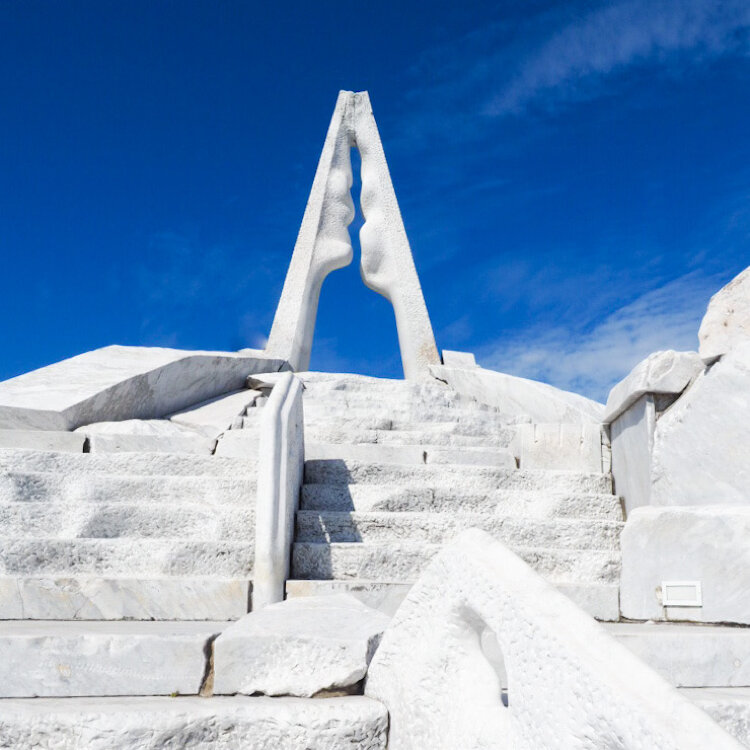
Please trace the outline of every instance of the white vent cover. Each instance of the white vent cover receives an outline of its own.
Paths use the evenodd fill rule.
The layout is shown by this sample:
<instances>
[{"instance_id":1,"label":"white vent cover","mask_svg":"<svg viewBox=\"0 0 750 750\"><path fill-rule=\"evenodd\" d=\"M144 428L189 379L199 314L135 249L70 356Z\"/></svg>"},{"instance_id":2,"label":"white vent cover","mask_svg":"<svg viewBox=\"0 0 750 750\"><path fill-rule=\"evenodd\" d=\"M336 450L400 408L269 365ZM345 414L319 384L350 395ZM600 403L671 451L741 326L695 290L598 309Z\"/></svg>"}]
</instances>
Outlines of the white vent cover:
<instances>
[{"instance_id":1,"label":"white vent cover","mask_svg":"<svg viewBox=\"0 0 750 750\"><path fill-rule=\"evenodd\" d=\"M702 607L702 593L700 581L662 581L662 605L665 607Z\"/></svg>"}]
</instances>

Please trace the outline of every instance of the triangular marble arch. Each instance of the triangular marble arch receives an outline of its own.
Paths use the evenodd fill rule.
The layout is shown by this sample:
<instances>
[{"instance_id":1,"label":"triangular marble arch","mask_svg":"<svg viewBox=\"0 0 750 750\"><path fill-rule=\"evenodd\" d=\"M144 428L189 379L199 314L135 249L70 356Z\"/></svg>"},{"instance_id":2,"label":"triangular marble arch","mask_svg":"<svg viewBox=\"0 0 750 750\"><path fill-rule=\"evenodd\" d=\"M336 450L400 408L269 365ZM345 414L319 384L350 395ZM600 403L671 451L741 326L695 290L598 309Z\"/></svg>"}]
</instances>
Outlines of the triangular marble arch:
<instances>
[{"instance_id":1,"label":"triangular marble arch","mask_svg":"<svg viewBox=\"0 0 750 750\"><path fill-rule=\"evenodd\" d=\"M266 348L267 354L287 360L295 371L306 371L309 365L320 291L325 278L332 271L349 265L354 257L348 229L355 212L350 190L352 185L351 148L356 147L361 155L361 208L365 222L360 231L362 279L367 286L387 298L394 308L404 375L408 380L429 377L429 365L440 362L432 328L370 102L368 93L340 91L330 124Z\"/></svg>"}]
</instances>

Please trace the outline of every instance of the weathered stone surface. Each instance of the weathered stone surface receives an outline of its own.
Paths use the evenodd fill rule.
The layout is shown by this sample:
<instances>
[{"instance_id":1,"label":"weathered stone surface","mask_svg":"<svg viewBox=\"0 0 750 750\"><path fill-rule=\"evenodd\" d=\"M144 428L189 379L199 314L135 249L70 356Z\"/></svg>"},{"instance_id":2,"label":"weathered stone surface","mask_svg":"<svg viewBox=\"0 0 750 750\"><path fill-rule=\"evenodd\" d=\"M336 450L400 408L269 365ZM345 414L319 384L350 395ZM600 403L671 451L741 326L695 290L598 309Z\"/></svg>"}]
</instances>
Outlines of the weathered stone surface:
<instances>
[{"instance_id":1,"label":"weathered stone surface","mask_svg":"<svg viewBox=\"0 0 750 750\"><path fill-rule=\"evenodd\" d=\"M82 425L95 422L158 418L191 405L241 387L250 373L282 369L285 362L257 355L247 356L229 352L208 352L142 347L109 346L68 359L0 383L0 428L25 428L51 430L70 430Z\"/></svg>"},{"instance_id":2,"label":"weathered stone surface","mask_svg":"<svg viewBox=\"0 0 750 750\"><path fill-rule=\"evenodd\" d=\"M652 482L651 503L658 505L750 504L750 451L748 447L748 427L750 416L750 341L736 346L707 371L660 417L656 424L651 472Z\"/></svg>"},{"instance_id":3,"label":"weathered stone surface","mask_svg":"<svg viewBox=\"0 0 750 750\"><path fill-rule=\"evenodd\" d=\"M432 376L445 382L460 394L471 396L481 403L496 407L506 415L517 420L523 418L530 422L551 423L589 423L600 424L604 416L604 406L582 396L555 388L547 384L481 368L465 369L442 366L430 366Z\"/></svg>"},{"instance_id":4,"label":"weathered stone surface","mask_svg":"<svg viewBox=\"0 0 750 750\"><path fill-rule=\"evenodd\" d=\"M219 456L257 461L260 437L260 430L252 428L244 428L230 430L222 434L216 442L215 455Z\"/></svg>"},{"instance_id":5,"label":"weathered stone surface","mask_svg":"<svg viewBox=\"0 0 750 750\"><path fill-rule=\"evenodd\" d=\"M37 450L82 453L86 436L67 431L45 430L0 429L0 450L9 449Z\"/></svg>"},{"instance_id":6,"label":"weathered stone surface","mask_svg":"<svg viewBox=\"0 0 750 750\"><path fill-rule=\"evenodd\" d=\"M646 394L658 394L679 395L706 367L697 352L680 352L668 350L653 353L641 362L621 381L610 390L605 410L604 423L611 423L639 399Z\"/></svg>"},{"instance_id":7,"label":"weathered stone surface","mask_svg":"<svg viewBox=\"0 0 750 750\"><path fill-rule=\"evenodd\" d=\"M746 747L750 747L750 688L685 688L680 690L681 694L691 700L727 731L734 736Z\"/></svg>"},{"instance_id":8,"label":"weathered stone surface","mask_svg":"<svg viewBox=\"0 0 750 750\"><path fill-rule=\"evenodd\" d=\"M513 448L521 469L534 470L559 470L593 472L604 472L603 461L602 428L597 424L518 424Z\"/></svg>"},{"instance_id":9,"label":"weathered stone surface","mask_svg":"<svg viewBox=\"0 0 750 750\"><path fill-rule=\"evenodd\" d=\"M69 578L22 577L0 577L0 620L216 620L225 621L238 619L247 613L250 599L250 582L246 579L231 579L203 576L188 578L171 577L151 578L110 578L99 576Z\"/></svg>"},{"instance_id":10,"label":"weathered stone surface","mask_svg":"<svg viewBox=\"0 0 750 750\"><path fill-rule=\"evenodd\" d=\"M376 701L360 696L317 700L236 696L210 698L190 697L41 699L35 700L5 700L0 718L0 747L24 750L53 747L57 750L166 750L189 748L197 750L344 750L386 750L388 717L385 707Z\"/></svg>"},{"instance_id":11,"label":"weathered stone surface","mask_svg":"<svg viewBox=\"0 0 750 750\"><path fill-rule=\"evenodd\" d=\"M258 390L242 389L230 394L211 399L188 409L171 415L170 419L173 423L194 429L207 437L215 438L225 431L230 429L237 417L244 415L246 409L253 404L261 394Z\"/></svg>"},{"instance_id":12,"label":"weathered stone surface","mask_svg":"<svg viewBox=\"0 0 750 750\"><path fill-rule=\"evenodd\" d=\"M214 694L251 694L311 696L326 690L351 688L364 678L369 663L390 618L345 593L322 597L292 599L268 606L260 611L250 613L226 629L214 643Z\"/></svg>"},{"instance_id":13,"label":"weathered stone surface","mask_svg":"<svg viewBox=\"0 0 750 750\"><path fill-rule=\"evenodd\" d=\"M703 750L707 747L740 748L739 744L656 674L500 544L482 532L470 530L444 549L414 586L393 619L370 666L364 692L384 703L390 712L389 750L412 750L416 748L486 750L514 747L520 750L600 750L607 747L671 750ZM491 661L482 644L488 630L498 645ZM507 708L501 694L501 670L508 674Z\"/></svg>"},{"instance_id":14,"label":"weathered stone surface","mask_svg":"<svg viewBox=\"0 0 750 750\"><path fill-rule=\"evenodd\" d=\"M458 368L474 368L478 366L475 357L474 353L446 350L442 350L442 364L446 366Z\"/></svg>"},{"instance_id":15,"label":"weathered stone surface","mask_svg":"<svg viewBox=\"0 0 750 750\"><path fill-rule=\"evenodd\" d=\"M656 415L654 396L647 393L630 406L613 421L610 427L611 451L611 461L615 492L623 498L627 515L637 507L649 505L651 498L651 465Z\"/></svg>"},{"instance_id":16,"label":"weathered stone surface","mask_svg":"<svg viewBox=\"0 0 750 750\"><path fill-rule=\"evenodd\" d=\"M714 295L711 299L699 330L699 353L703 360L709 363L728 352L737 345L750 340L750 267L748 267Z\"/></svg>"},{"instance_id":17,"label":"weathered stone surface","mask_svg":"<svg viewBox=\"0 0 750 750\"><path fill-rule=\"evenodd\" d=\"M622 536L621 606L624 616L633 619L667 619L706 622L729 622L750 624L750 543L750 506L708 506L707 507L639 508L630 515ZM661 597L661 581L701 581L703 606L699 608L663 607Z\"/></svg>"},{"instance_id":18,"label":"weathered stone surface","mask_svg":"<svg viewBox=\"0 0 750 750\"><path fill-rule=\"evenodd\" d=\"M213 453L215 439L206 437L198 431L171 422L165 419L157 420L126 420L118 422L99 422L77 428L76 433L89 439L89 452L95 453L106 452L145 452L188 453L209 455Z\"/></svg>"},{"instance_id":19,"label":"weathered stone surface","mask_svg":"<svg viewBox=\"0 0 750 750\"><path fill-rule=\"evenodd\" d=\"M210 640L224 627L224 623L124 622L26 622L0 622L0 661L3 665L4 678L0 687L0 697L43 697L197 694L201 688L206 668L205 649Z\"/></svg>"},{"instance_id":20,"label":"weathered stone surface","mask_svg":"<svg viewBox=\"0 0 750 750\"><path fill-rule=\"evenodd\" d=\"M616 640L662 676L674 687L745 687L750 685L750 629L733 627L705 626L668 623L609 623L603 626Z\"/></svg>"}]
</instances>

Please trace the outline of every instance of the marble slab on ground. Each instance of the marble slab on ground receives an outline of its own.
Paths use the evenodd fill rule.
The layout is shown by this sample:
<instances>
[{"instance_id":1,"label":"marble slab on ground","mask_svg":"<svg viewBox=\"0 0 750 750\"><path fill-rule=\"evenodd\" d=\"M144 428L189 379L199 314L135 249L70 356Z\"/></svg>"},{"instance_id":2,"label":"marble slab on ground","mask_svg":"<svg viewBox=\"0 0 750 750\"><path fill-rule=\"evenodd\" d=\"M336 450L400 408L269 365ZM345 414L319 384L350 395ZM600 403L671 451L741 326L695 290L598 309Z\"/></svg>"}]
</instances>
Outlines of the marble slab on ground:
<instances>
[{"instance_id":1,"label":"marble slab on ground","mask_svg":"<svg viewBox=\"0 0 750 750\"><path fill-rule=\"evenodd\" d=\"M86 436L67 431L49 430L0 429L0 450L9 449L51 451L82 453Z\"/></svg>"},{"instance_id":2,"label":"marble slab on ground","mask_svg":"<svg viewBox=\"0 0 750 750\"><path fill-rule=\"evenodd\" d=\"M157 418L242 387L248 375L257 372L278 371L287 365L281 360L267 358L261 353L212 352L143 347L109 346L76 356L0 383L0 428L22 428L52 430L69 430L94 422Z\"/></svg>"},{"instance_id":3,"label":"marble slab on ground","mask_svg":"<svg viewBox=\"0 0 750 750\"><path fill-rule=\"evenodd\" d=\"M214 643L214 694L251 694L312 696L323 691L352 688L364 678L369 663L390 620L388 616L365 605L349 594L338 594L329 596L293 599L268 606L241 619L226 629Z\"/></svg>"}]
</instances>

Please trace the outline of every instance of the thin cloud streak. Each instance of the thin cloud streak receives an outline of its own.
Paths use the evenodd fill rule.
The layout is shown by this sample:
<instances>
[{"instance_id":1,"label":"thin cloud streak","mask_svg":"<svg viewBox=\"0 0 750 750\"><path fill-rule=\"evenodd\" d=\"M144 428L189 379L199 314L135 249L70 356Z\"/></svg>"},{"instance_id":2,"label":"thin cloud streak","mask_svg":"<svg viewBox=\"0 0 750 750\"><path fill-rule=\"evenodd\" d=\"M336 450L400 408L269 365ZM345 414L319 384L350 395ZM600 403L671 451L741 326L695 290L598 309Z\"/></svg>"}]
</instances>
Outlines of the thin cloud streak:
<instances>
[{"instance_id":1,"label":"thin cloud streak","mask_svg":"<svg viewBox=\"0 0 750 750\"><path fill-rule=\"evenodd\" d=\"M478 361L485 367L550 383L558 387L578 392L604 402L611 387L620 380L640 361L654 351L669 349L682 350L696 350L698 328L710 297L727 280L722 276L704 276L697 272L691 272L646 293L608 315L588 331L582 332L560 327L518 331L512 338L491 343L477 350Z\"/></svg>"}]
</instances>

